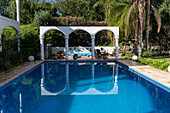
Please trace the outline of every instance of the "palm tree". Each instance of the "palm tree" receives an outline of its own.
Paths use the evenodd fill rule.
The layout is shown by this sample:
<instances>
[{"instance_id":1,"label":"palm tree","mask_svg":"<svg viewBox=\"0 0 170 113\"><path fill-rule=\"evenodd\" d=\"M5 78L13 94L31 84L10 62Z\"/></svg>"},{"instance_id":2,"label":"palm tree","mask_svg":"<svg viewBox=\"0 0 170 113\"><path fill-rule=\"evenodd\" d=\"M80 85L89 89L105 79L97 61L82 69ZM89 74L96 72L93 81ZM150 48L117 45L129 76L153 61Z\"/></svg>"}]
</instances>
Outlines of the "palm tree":
<instances>
[{"instance_id":1,"label":"palm tree","mask_svg":"<svg viewBox=\"0 0 170 113\"><path fill-rule=\"evenodd\" d=\"M148 51L149 46L148 48L149 40L149 30L150 16L150 0L147 0L147 16L146 29L146 48Z\"/></svg>"},{"instance_id":2,"label":"palm tree","mask_svg":"<svg viewBox=\"0 0 170 113\"><path fill-rule=\"evenodd\" d=\"M137 9L139 17L139 49L138 57L141 57L142 53L142 45L143 35L143 31L144 27L143 27L145 23L145 0L136 0L133 4L128 13L127 20L127 26L129 26L129 21L130 15L132 11L133 8L136 7L137 7ZM159 14L157 10L151 5L151 7L155 14L156 20L158 25L158 29L157 32L159 33L161 26L161 19ZM149 30L149 21L147 21L147 28L148 28L147 30ZM138 27L135 27L135 30L138 30L136 28ZM137 35L135 34L135 39ZM138 34L138 32L135 31L136 34L137 32ZM149 19L148 16L147 19ZM148 31L146 32L150 33ZM147 39L149 39L148 36ZM137 22L136 23L137 25Z\"/></svg>"}]
</instances>

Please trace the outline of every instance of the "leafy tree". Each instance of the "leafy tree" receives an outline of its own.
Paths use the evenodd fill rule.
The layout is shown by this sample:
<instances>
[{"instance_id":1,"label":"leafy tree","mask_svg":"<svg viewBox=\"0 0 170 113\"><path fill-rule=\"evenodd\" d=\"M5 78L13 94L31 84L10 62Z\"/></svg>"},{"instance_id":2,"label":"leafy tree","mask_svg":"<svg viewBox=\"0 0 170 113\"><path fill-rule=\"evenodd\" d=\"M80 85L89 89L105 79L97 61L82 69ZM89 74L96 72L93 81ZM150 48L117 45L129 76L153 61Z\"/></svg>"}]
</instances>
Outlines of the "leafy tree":
<instances>
[{"instance_id":1,"label":"leafy tree","mask_svg":"<svg viewBox=\"0 0 170 113\"><path fill-rule=\"evenodd\" d=\"M8 18L9 14L8 9L8 4L10 0L0 0L0 15L7 16Z\"/></svg>"},{"instance_id":2,"label":"leafy tree","mask_svg":"<svg viewBox=\"0 0 170 113\"><path fill-rule=\"evenodd\" d=\"M57 3L51 2L52 1L40 0L20 0L20 23L23 24L28 24L32 23L34 18L35 12L39 12L43 10L45 11L49 11L52 15L56 16L58 15L57 12L58 8ZM16 0L10 0L8 9L9 11L9 17L13 18L11 19L16 19Z\"/></svg>"},{"instance_id":3,"label":"leafy tree","mask_svg":"<svg viewBox=\"0 0 170 113\"><path fill-rule=\"evenodd\" d=\"M48 24L48 26L52 25L52 20L53 22L52 15L47 11L43 11L39 12L36 12L34 18L34 24L36 27L43 26L47 26Z\"/></svg>"},{"instance_id":4,"label":"leafy tree","mask_svg":"<svg viewBox=\"0 0 170 113\"><path fill-rule=\"evenodd\" d=\"M60 15L65 17L66 16L80 17L84 17L87 20L91 20L95 21L93 20L99 21L104 20L104 15L105 17L103 4L101 4L95 3L99 0L62 0L58 3L60 4L59 11Z\"/></svg>"}]
</instances>

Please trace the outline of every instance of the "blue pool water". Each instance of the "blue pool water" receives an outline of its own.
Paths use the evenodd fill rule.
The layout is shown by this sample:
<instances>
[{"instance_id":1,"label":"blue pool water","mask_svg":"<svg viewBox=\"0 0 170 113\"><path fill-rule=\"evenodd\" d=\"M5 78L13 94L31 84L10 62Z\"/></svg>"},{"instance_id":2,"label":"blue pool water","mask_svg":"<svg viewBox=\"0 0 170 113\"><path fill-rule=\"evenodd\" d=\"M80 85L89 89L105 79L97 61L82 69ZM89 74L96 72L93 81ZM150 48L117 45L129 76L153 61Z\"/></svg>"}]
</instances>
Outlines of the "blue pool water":
<instances>
[{"instance_id":1,"label":"blue pool water","mask_svg":"<svg viewBox=\"0 0 170 113\"><path fill-rule=\"evenodd\" d=\"M21 77L6 85L0 89L0 109L1 113L66 113L170 113L170 93L167 91L147 81L141 77L125 69L121 66L116 63L112 62L45 62L32 70L28 72Z\"/></svg>"}]
</instances>

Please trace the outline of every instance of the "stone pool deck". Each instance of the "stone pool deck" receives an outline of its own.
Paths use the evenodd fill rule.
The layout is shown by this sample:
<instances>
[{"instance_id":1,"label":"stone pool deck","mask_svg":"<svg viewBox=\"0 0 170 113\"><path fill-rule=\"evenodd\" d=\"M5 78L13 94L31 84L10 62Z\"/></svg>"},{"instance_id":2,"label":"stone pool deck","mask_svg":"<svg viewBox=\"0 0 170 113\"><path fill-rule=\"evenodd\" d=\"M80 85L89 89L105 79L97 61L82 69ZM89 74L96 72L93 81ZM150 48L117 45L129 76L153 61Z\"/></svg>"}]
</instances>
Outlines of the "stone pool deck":
<instances>
[{"instance_id":1,"label":"stone pool deck","mask_svg":"<svg viewBox=\"0 0 170 113\"><path fill-rule=\"evenodd\" d=\"M119 58L118 61L128 66L132 69L134 69L134 70L139 72L139 73L143 74L152 79L170 88L170 73L165 71L160 70L146 65L144 65L140 63L125 59L121 58ZM1 73L0 74L0 87L1 87L11 81L18 77L22 74L34 67L43 62L44 61L35 61L33 62L27 62L24 64L16 67L5 72ZM78 60L86 60L93 61L93 60L90 59L90 57L81 57L83 58L78 58ZM67 61L64 59L60 59L58 60L46 60L49 61ZM115 60L114 58L110 57L106 60ZM102 60L104 59L95 59L94 61L96 60L96 61L98 60ZM71 58L70 60L72 60Z\"/></svg>"},{"instance_id":2,"label":"stone pool deck","mask_svg":"<svg viewBox=\"0 0 170 113\"><path fill-rule=\"evenodd\" d=\"M119 59L118 61L126 65L130 68L150 78L170 88L170 72L163 71L156 68L154 68L150 66L139 63L131 60L123 59Z\"/></svg>"}]
</instances>

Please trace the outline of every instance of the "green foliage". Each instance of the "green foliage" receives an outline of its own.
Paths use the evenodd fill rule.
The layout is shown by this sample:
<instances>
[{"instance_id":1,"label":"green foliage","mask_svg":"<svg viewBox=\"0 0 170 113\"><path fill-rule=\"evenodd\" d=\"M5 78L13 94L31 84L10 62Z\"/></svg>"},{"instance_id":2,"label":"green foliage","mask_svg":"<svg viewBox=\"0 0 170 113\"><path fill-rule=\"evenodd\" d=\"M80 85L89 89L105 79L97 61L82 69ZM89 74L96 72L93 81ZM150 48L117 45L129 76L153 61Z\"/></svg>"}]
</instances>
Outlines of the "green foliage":
<instances>
[{"instance_id":1,"label":"green foliage","mask_svg":"<svg viewBox=\"0 0 170 113\"><path fill-rule=\"evenodd\" d=\"M20 54L16 51L18 51L17 48L18 50L17 44L18 46L18 38L17 33L13 28L7 27L3 29L2 36L2 46L3 50L0 54L0 64L1 62L0 70L6 70L13 67L18 65L22 63L22 60L20 58Z\"/></svg>"},{"instance_id":2,"label":"green foliage","mask_svg":"<svg viewBox=\"0 0 170 113\"><path fill-rule=\"evenodd\" d=\"M104 2L99 2L101 3L97 2L100 0L61 0L63 1L59 2L59 13L61 13L63 17L68 16L79 17L83 17L87 20L91 20L95 21L93 20L99 21L104 20L104 15L105 17L104 10Z\"/></svg>"},{"instance_id":3,"label":"green foliage","mask_svg":"<svg viewBox=\"0 0 170 113\"><path fill-rule=\"evenodd\" d=\"M35 58L36 59L38 58L37 53L39 53L40 50L38 49L40 48L39 41L39 30L38 28L33 26L34 25L23 25L25 26L21 26L20 30L21 36L20 34L21 40L21 51L22 52L18 53L18 37L17 33L13 28L9 27L4 28L2 34L2 45L3 49L1 53L0 54L0 71L6 70L21 64L28 60L28 56L33 55Z\"/></svg>"},{"instance_id":4,"label":"green foliage","mask_svg":"<svg viewBox=\"0 0 170 113\"><path fill-rule=\"evenodd\" d=\"M37 27L44 26L48 26L52 25L53 21L52 16L48 11L42 11L40 12L36 12L34 18L34 25Z\"/></svg>"},{"instance_id":5,"label":"green foliage","mask_svg":"<svg viewBox=\"0 0 170 113\"><path fill-rule=\"evenodd\" d=\"M127 54L123 57L128 59L131 60L133 56L134 55L127 55Z\"/></svg>"},{"instance_id":6,"label":"green foliage","mask_svg":"<svg viewBox=\"0 0 170 113\"><path fill-rule=\"evenodd\" d=\"M153 56L155 51L151 49L152 50L146 51L145 50L142 54L143 57L149 57Z\"/></svg>"},{"instance_id":7,"label":"green foliage","mask_svg":"<svg viewBox=\"0 0 170 113\"><path fill-rule=\"evenodd\" d=\"M126 18L128 14L129 8L130 10L131 5L124 3L119 3L111 2L110 7L110 11L108 12L110 12L108 16L107 15L107 20L105 21L107 21L109 26L119 26L120 28L120 37L125 37L125 33L127 28L126 25Z\"/></svg>"},{"instance_id":8,"label":"green foliage","mask_svg":"<svg viewBox=\"0 0 170 113\"><path fill-rule=\"evenodd\" d=\"M90 34L85 31L81 30L77 30L79 31L75 31L70 34L69 37L70 41L69 39L69 46L91 46L91 38Z\"/></svg>"},{"instance_id":9,"label":"green foliage","mask_svg":"<svg viewBox=\"0 0 170 113\"><path fill-rule=\"evenodd\" d=\"M96 21L88 21L86 20L82 17L76 17L68 16L66 17L53 17L54 21L53 25L58 26L107 26L107 23L104 21L98 21L100 22Z\"/></svg>"},{"instance_id":10,"label":"green foliage","mask_svg":"<svg viewBox=\"0 0 170 113\"><path fill-rule=\"evenodd\" d=\"M23 24L29 24L33 22L35 12L39 12L43 10L48 11L54 16L55 16L59 15L57 13L57 7L58 9L57 3L48 1L46 0L20 0L20 23ZM10 0L10 2L8 2L8 10L7 10L9 14L7 15L13 19L16 19L16 0Z\"/></svg>"},{"instance_id":11,"label":"green foliage","mask_svg":"<svg viewBox=\"0 0 170 113\"><path fill-rule=\"evenodd\" d=\"M23 59L27 60L28 58L28 56L33 55L36 59L38 58L37 55L38 54L40 50L39 47L40 49L39 34L39 28L35 27L31 24L29 25L25 25L21 26L21 32L20 30L21 36L21 51L23 58Z\"/></svg>"},{"instance_id":12,"label":"green foliage","mask_svg":"<svg viewBox=\"0 0 170 113\"><path fill-rule=\"evenodd\" d=\"M162 58L165 56L160 56L159 58L155 57L157 58L153 57L148 58L146 57L142 57L137 59L137 62L139 62L143 64L151 66L155 68L162 69L160 70L168 71L168 67L170 64L170 60L168 59ZM126 55L123 57L131 60L133 55Z\"/></svg>"},{"instance_id":13,"label":"green foliage","mask_svg":"<svg viewBox=\"0 0 170 113\"><path fill-rule=\"evenodd\" d=\"M8 18L9 14L8 9L8 4L10 0L0 0L0 15L7 16Z\"/></svg>"},{"instance_id":14,"label":"green foliage","mask_svg":"<svg viewBox=\"0 0 170 113\"><path fill-rule=\"evenodd\" d=\"M52 44L53 47L57 46L58 47L65 47L65 41L64 34L62 32L55 30L52 30L48 31L45 35L45 44Z\"/></svg>"}]
</instances>

